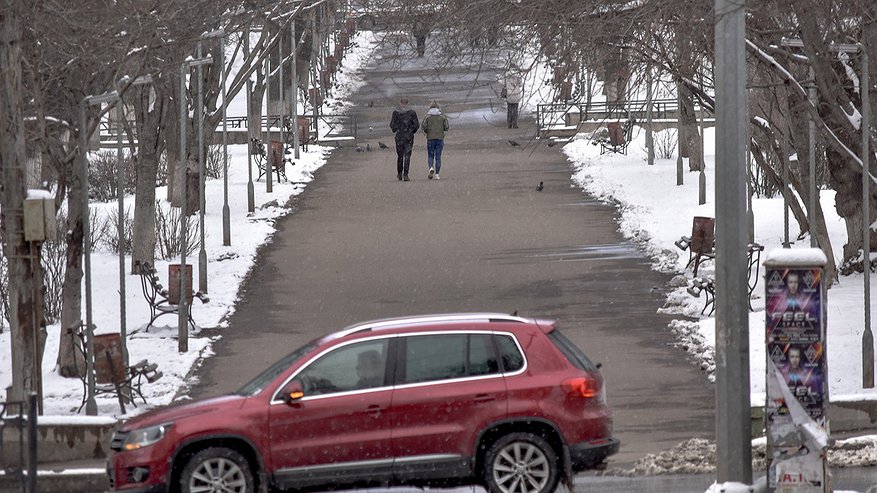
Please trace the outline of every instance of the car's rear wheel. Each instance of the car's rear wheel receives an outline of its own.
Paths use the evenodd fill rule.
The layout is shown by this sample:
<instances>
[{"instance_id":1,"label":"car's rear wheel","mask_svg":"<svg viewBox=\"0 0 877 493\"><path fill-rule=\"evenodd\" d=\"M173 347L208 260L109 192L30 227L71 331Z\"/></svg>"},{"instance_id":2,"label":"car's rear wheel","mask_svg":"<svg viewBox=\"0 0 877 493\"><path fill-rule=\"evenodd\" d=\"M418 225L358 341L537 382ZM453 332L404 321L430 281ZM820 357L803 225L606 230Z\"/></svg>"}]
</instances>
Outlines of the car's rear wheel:
<instances>
[{"instance_id":1,"label":"car's rear wheel","mask_svg":"<svg viewBox=\"0 0 877 493\"><path fill-rule=\"evenodd\" d=\"M559 467L556 453L547 441L537 435L529 433L511 433L501 438L491 446L485 457L484 480L488 491L492 493L550 493L555 490L559 479Z\"/></svg>"},{"instance_id":2,"label":"car's rear wheel","mask_svg":"<svg viewBox=\"0 0 877 493\"><path fill-rule=\"evenodd\" d=\"M218 447L212 447L200 451L191 458L183 469L180 480L182 493L254 493L254 478L247 460L239 453L230 449Z\"/></svg>"}]
</instances>

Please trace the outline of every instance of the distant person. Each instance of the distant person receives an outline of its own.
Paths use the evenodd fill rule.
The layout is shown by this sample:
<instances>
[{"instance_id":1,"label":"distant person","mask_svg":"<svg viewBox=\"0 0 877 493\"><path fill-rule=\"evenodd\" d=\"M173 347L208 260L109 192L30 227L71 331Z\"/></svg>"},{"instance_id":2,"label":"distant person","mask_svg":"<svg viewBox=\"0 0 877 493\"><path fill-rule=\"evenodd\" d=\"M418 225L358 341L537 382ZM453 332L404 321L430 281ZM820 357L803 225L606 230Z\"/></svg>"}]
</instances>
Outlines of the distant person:
<instances>
[{"instance_id":1,"label":"distant person","mask_svg":"<svg viewBox=\"0 0 877 493\"><path fill-rule=\"evenodd\" d=\"M427 116L424 119L421 126L427 138L428 168L429 166L428 179L440 179L441 162L445 133L449 128L448 119L442 113L437 103L434 99L430 105Z\"/></svg>"},{"instance_id":2,"label":"distant person","mask_svg":"<svg viewBox=\"0 0 877 493\"><path fill-rule=\"evenodd\" d=\"M506 100L507 110L507 122L508 128L518 128L518 118L519 104L523 97L523 80L521 72L516 64L512 63L506 73L501 95Z\"/></svg>"},{"instance_id":3,"label":"distant person","mask_svg":"<svg viewBox=\"0 0 877 493\"><path fill-rule=\"evenodd\" d=\"M393 111L390 126L395 135L395 140L397 156L397 178L401 181L410 181L409 177L410 159L413 148L414 136L420 126L419 119L416 113L412 108L408 107L408 99L404 97L400 99L400 106Z\"/></svg>"}]
</instances>

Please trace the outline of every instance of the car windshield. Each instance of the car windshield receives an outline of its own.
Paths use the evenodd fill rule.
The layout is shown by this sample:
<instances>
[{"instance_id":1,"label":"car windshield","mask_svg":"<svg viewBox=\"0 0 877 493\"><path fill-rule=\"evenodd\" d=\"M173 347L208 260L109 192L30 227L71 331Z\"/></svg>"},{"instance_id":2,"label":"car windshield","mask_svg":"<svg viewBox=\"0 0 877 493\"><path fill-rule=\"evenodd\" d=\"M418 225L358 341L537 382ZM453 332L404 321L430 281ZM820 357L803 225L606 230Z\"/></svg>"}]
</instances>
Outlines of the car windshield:
<instances>
[{"instance_id":1,"label":"car windshield","mask_svg":"<svg viewBox=\"0 0 877 493\"><path fill-rule=\"evenodd\" d=\"M260 392L271 382L286 369L290 367L293 363L312 350L316 347L316 342L311 342L293 352L279 360L238 390L234 394L246 397L253 396Z\"/></svg>"}]
</instances>

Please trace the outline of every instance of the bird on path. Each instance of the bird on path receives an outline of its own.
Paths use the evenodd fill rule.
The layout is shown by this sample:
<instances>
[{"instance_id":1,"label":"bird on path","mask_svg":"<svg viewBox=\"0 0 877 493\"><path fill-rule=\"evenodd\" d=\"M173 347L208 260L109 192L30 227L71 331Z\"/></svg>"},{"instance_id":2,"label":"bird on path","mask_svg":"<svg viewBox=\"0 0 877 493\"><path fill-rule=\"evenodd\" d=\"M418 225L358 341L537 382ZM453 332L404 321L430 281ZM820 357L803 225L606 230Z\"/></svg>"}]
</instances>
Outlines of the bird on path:
<instances>
[{"instance_id":1,"label":"bird on path","mask_svg":"<svg viewBox=\"0 0 877 493\"><path fill-rule=\"evenodd\" d=\"M366 147L366 151L371 151L370 144L371 143L367 143Z\"/></svg>"},{"instance_id":2,"label":"bird on path","mask_svg":"<svg viewBox=\"0 0 877 493\"><path fill-rule=\"evenodd\" d=\"M537 191L541 192L544 188L544 186L542 181L540 181L536 188L536 192Z\"/></svg>"},{"instance_id":3,"label":"bird on path","mask_svg":"<svg viewBox=\"0 0 877 493\"><path fill-rule=\"evenodd\" d=\"M384 143L379 141L378 144L380 149L388 149L389 147Z\"/></svg>"},{"instance_id":4,"label":"bird on path","mask_svg":"<svg viewBox=\"0 0 877 493\"><path fill-rule=\"evenodd\" d=\"M369 132L373 132L374 129L373 126L369 126L368 129Z\"/></svg>"},{"instance_id":5,"label":"bird on path","mask_svg":"<svg viewBox=\"0 0 877 493\"><path fill-rule=\"evenodd\" d=\"M355 148L355 151L358 152L363 152L363 148L361 146L357 145Z\"/></svg>"},{"instance_id":6,"label":"bird on path","mask_svg":"<svg viewBox=\"0 0 877 493\"><path fill-rule=\"evenodd\" d=\"M551 140L546 143L547 147L554 147L556 144L556 142L552 140Z\"/></svg>"},{"instance_id":7,"label":"bird on path","mask_svg":"<svg viewBox=\"0 0 877 493\"><path fill-rule=\"evenodd\" d=\"M517 147L521 145L516 141L512 140L508 140L509 145L513 146L511 147Z\"/></svg>"}]
</instances>

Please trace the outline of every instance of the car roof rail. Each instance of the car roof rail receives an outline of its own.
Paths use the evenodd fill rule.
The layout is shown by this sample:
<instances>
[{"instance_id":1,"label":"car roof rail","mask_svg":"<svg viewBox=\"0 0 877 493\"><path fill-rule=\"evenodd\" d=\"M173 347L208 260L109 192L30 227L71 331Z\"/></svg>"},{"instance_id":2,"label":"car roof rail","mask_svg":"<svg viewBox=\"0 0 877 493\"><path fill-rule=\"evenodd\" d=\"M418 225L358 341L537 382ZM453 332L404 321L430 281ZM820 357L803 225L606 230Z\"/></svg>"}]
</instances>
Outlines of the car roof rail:
<instances>
[{"instance_id":1,"label":"car roof rail","mask_svg":"<svg viewBox=\"0 0 877 493\"><path fill-rule=\"evenodd\" d=\"M534 320L518 316L500 313L484 312L486 313L460 313L413 316L374 320L360 323L349 326L335 334L335 337L343 337L355 333L367 331L386 329L405 325L429 323L454 322L479 321L492 323L503 322L530 323Z\"/></svg>"}]
</instances>

